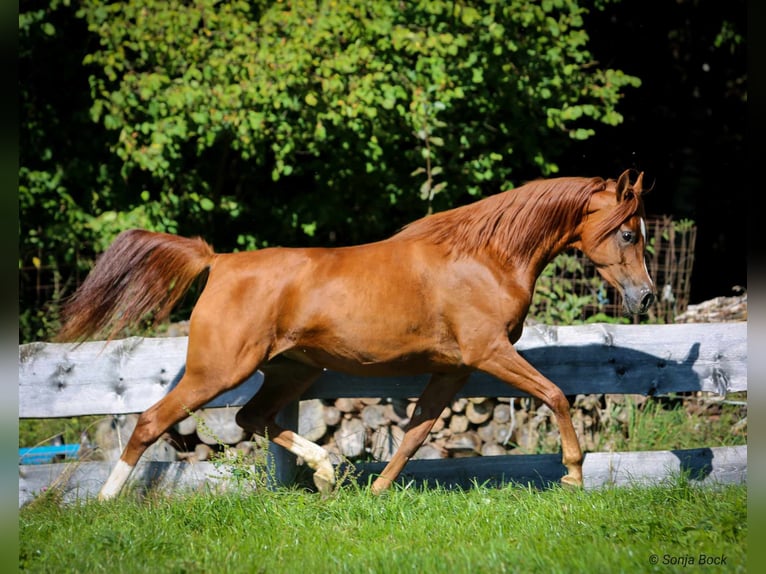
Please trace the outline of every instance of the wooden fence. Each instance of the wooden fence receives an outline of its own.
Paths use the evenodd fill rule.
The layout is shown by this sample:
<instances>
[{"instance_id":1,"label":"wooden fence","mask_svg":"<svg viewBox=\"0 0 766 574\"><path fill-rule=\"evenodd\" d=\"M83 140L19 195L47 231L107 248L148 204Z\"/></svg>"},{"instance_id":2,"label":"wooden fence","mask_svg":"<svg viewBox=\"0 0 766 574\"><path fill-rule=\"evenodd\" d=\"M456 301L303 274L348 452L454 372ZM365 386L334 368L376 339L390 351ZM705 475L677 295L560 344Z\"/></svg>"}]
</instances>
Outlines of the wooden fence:
<instances>
[{"instance_id":1,"label":"wooden fence","mask_svg":"<svg viewBox=\"0 0 766 574\"><path fill-rule=\"evenodd\" d=\"M528 360L569 395L601 393L659 395L677 392L703 391L720 395L747 390L747 326L746 322L666 325L627 325L599 324L560 327L528 326L516 346ZM80 345L36 343L19 346L19 418L40 418L139 413L153 404L176 384L184 370L187 337L165 338L131 338L109 342L88 342ZM685 470L698 483L745 482L747 446L701 448L676 451L585 453L584 474L585 488L636 483L656 483ZM565 473L558 454L544 454L410 461L399 480L467 486L473 482L497 484L512 481L542 486L557 481ZM94 496L110 472L113 461L78 461L59 464L19 465L19 506L53 483L62 488L68 500ZM411 398L419 395L428 377L364 378L327 371L301 399L354 397ZM140 461L131 481L158 488L226 487L231 476L224 466L205 463ZM458 397L521 397L525 394L483 373L475 373ZM239 387L215 399L204 408L241 406L257 391L263 378L258 372ZM296 459L273 444L274 474L280 482L288 483L295 477ZM279 414L283 425L296 429L300 406L297 402ZM356 466L361 481L382 470L386 462L372 462Z\"/></svg>"}]
</instances>

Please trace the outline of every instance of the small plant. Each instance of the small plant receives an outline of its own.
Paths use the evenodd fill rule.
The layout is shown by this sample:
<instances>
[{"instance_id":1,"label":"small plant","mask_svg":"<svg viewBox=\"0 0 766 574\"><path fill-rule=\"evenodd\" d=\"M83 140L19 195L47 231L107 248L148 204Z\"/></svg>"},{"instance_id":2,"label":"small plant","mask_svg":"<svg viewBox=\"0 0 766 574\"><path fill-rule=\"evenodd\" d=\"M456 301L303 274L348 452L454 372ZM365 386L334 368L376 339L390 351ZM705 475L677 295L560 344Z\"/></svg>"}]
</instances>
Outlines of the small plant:
<instances>
[{"instance_id":1,"label":"small plant","mask_svg":"<svg viewBox=\"0 0 766 574\"><path fill-rule=\"evenodd\" d=\"M220 449L211 456L210 461L220 472L231 478L236 489L241 491L246 490L273 489L279 483L275 472L276 466L273 455L266 446L252 454L244 452L225 443L219 438L215 434L198 414L189 412L189 416L195 419L199 428L207 435L213 437ZM342 485L356 484L359 474L354 464L344 457L342 463L335 466L336 492ZM296 484L309 484L311 480L310 475L297 479ZM262 444L268 444L268 434ZM313 470L306 473L311 474Z\"/></svg>"},{"instance_id":2,"label":"small plant","mask_svg":"<svg viewBox=\"0 0 766 574\"><path fill-rule=\"evenodd\" d=\"M425 179L420 188L420 198L427 203L427 213L431 214L433 210L433 198L447 187L447 181L436 183L435 178L442 173L443 167L435 165L436 157L436 148L444 146L444 139L434 134L435 129L446 127L446 123L436 118L437 113L445 109L445 105L439 101L431 102L427 91L417 87L413 94L413 100L410 107L413 121L416 125L415 136L422 143L421 154L425 164L415 169L410 175L414 176L425 174Z\"/></svg>"},{"instance_id":3,"label":"small plant","mask_svg":"<svg viewBox=\"0 0 766 574\"><path fill-rule=\"evenodd\" d=\"M198 414L188 411L189 416L195 420L199 429L203 430L206 435L213 437L220 450L214 453L210 460L217 470L231 478L235 487L239 490L248 489L255 490L267 488L271 485L276 484L275 466L267 449L262 449L253 455L246 453L223 442L213 431Z\"/></svg>"}]
</instances>

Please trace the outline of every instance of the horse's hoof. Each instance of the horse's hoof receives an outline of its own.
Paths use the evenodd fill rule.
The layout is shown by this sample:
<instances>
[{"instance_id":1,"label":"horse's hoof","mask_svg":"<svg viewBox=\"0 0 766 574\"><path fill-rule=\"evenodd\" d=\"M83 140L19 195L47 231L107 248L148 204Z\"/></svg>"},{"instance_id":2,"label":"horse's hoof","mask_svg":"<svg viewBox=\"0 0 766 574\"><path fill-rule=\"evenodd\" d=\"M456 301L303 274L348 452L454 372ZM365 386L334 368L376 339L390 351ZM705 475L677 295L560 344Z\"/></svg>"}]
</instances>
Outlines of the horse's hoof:
<instances>
[{"instance_id":1,"label":"horse's hoof","mask_svg":"<svg viewBox=\"0 0 766 574\"><path fill-rule=\"evenodd\" d=\"M314 473L313 480L317 488L322 495L329 495L333 490L335 483L335 478L334 471L331 466L330 469L325 468L321 468Z\"/></svg>"},{"instance_id":2,"label":"horse's hoof","mask_svg":"<svg viewBox=\"0 0 766 574\"><path fill-rule=\"evenodd\" d=\"M583 487L583 483L582 478L577 478L571 475L564 475L561 479L562 486L571 489L580 489Z\"/></svg>"},{"instance_id":3,"label":"horse's hoof","mask_svg":"<svg viewBox=\"0 0 766 574\"><path fill-rule=\"evenodd\" d=\"M378 476L371 486L371 492L375 495L379 495L385 492L390 488L393 483L392 479L382 476Z\"/></svg>"}]
</instances>

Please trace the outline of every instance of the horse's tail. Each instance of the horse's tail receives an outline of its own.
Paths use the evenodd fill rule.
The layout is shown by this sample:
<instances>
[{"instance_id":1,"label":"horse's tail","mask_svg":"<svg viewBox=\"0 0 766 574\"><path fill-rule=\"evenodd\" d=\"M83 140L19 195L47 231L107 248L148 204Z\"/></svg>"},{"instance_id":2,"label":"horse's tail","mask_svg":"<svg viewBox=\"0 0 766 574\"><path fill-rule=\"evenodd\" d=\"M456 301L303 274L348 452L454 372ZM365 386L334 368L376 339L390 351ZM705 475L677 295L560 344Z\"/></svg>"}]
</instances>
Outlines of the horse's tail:
<instances>
[{"instance_id":1,"label":"horse's tail","mask_svg":"<svg viewBox=\"0 0 766 574\"><path fill-rule=\"evenodd\" d=\"M95 266L75 293L65 304L62 311L62 327L55 339L62 341L77 341L103 333L110 339L125 327L137 324L152 311L155 323L167 317L172 309L198 276L209 267L216 255L210 245L200 238L189 238L137 229L132 229L121 233L98 259Z\"/></svg>"}]
</instances>

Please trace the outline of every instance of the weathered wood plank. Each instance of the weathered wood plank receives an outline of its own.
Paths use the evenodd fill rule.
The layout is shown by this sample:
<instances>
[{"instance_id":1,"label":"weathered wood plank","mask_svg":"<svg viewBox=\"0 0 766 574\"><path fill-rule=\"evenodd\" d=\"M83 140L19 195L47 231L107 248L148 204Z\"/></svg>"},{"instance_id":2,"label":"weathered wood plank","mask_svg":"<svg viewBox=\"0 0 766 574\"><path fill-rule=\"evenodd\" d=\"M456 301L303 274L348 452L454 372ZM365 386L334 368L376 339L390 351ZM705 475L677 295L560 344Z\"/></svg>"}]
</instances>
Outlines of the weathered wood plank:
<instances>
[{"instance_id":1,"label":"weathered wood plank","mask_svg":"<svg viewBox=\"0 0 766 574\"><path fill-rule=\"evenodd\" d=\"M721 394L747 390L747 323L719 323L715 324L642 325L599 324L556 327L537 326L527 328L516 346L531 363L569 395L599 393L652 394L699 390ZM427 382L428 376L405 378L367 378L337 373L327 373L308 390L304 398L381 396L386 397L405 397L418 396ZM513 397L524 396L519 391L483 373L475 373L458 397Z\"/></svg>"},{"instance_id":2,"label":"weathered wood plank","mask_svg":"<svg viewBox=\"0 0 766 574\"><path fill-rule=\"evenodd\" d=\"M691 483L702 486L721 484L745 484L747 476L747 446L736 446L670 451L596 453L586 453L583 468L585 489L594 489L612 486L647 485L660 485L684 472L688 474ZM411 460L397 482L469 488L475 483L496 486L509 483L528 484L541 489L558 483L564 471L559 454L515 456L511 455L434 460ZM30 502L42 491L53 486L60 487L65 502L94 498L111 470L112 464L108 462L77 462L63 464L23 465L19 466L19 507ZM176 492L185 489L223 491L236 483L230 468L205 462L142 462L137 467L128 486L151 487ZM355 468L354 476L363 484L383 469L386 463L366 463Z\"/></svg>"},{"instance_id":3,"label":"weathered wood plank","mask_svg":"<svg viewBox=\"0 0 766 574\"><path fill-rule=\"evenodd\" d=\"M79 345L44 343L33 343L19 346L19 418L46 418L76 416L92 414L125 414L142 412L161 398L180 380L185 366L187 338L142 338L135 337L108 342L86 342ZM206 406L241 406L260 388L262 374L258 371L239 387L218 397Z\"/></svg>"},{"instance_id":4,"label":"weathered wood plank","mask_svg":"<svg viewBox=\"0 0 766 574\"><path fill-rule=\"evenodd\" d=\"M113 463L106 461L80 462L19 466L19 507L32 501L43 492L51 488L60 489L63 501L67 503L95 498L112 470ZM138 464L129 482L128 487L145 489L151 487L169 491L196 490L204 489L221 492L236 482L231 473L226 467L208 462L199 463L146 461L141 460Z\"/></svg>"},{"instance_id":5,"label":"weathered wood plank","mask_svg":"<svg viewBox=\"0 0 766 574\"><path fill-rule=\"evenodd\" d=\"M662 394L669 392L700 390L721 393L747 390L747 323L726 323L661 325L624 325L602 324L554 327L544 326L528 327L516 346L537 368L559 385L566 394L611 393ZM92 414L117 414L141 412L165 395L180 378L184 368L187 337L172 338L132 338L110 342L88 342L75 346L67 344L35 343L19 346L19 418L65 417ZM368 378L327 372L302 398L383 397L400 398L418 396L428 377ZM516 390L482 373L476 373L459 396L522 396ZM207 406L240 406L260 388L262 376L256 372L246 383L211 402Z\"/></svg>"},{"instance_id":6,"label":"weathered wood plank","mask_svg":"<svg viewBox=\"0 0 766 574\"><path fill-rule=\"evenodd\" d=\"M745 484L747 480L747 446L743 446L706 448L666 451L649 451L625 453L600 452L587 454L584 464L585 488L594 488L613 485L619 486L637 484L656 484L669 476L674 476L684 472L694 484Z\"/></svg>"},{"instance_id":7,"label":"weathered wood plank","mask_svg":"<svg viewBox=\"0 0 766 574\"><path fill-rule=\"evenodd\" d=\"M591 489L613 486L656 485L687 472L691 483L699 485L728 484L745 484L747 471L747 446L736 446L667 451L620 452L585 453L583 465L584 488ZM512 455L435 460L414 460L409 462L397 481L405 484L411 481L415 484L438 484L448 487L469 488L473 483L495 485L513 482L543 488L552 484L558 484L565 471L559 454ZM360 467L359 479L364 482L384 469L385 463L369 463Z\"/></svg>"}]
</instances>

